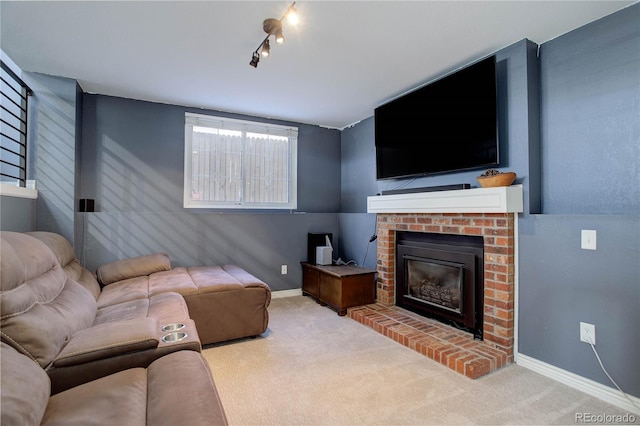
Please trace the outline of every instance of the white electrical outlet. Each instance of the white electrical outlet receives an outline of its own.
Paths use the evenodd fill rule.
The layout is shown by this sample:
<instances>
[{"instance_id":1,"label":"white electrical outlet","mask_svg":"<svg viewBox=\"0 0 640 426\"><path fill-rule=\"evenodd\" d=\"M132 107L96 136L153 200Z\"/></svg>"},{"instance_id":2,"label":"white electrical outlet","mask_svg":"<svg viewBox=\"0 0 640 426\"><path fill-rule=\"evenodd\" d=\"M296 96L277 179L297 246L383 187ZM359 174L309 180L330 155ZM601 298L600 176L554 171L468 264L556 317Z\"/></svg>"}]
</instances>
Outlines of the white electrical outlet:
<instances>
[{"instance_id":1,"label":"white electrical outlet","mask_svg":"<svg viewBox=\"0 0 640 426\"><path fill-rule=\"evenodd\" d=\"M596 250L597 233L596 230L581 230L581 248L588 250Z\"/></svg>"},{"instance_id":2,"label":"white electrical outlet","mask_svg":"<svg viewBox=\"0 0 640 426\"><path fill-rule=\"evenodd\" d=\"M287 273L287 265L281 265L281 273L282 275L286 275Z\"/></svg>"},{"instance_id":3,"label":"white electrical outlet","mask_svg":"<svg viewBox=\"0 0 640 426\"><path fill-rule=\"evenodd\" d=\"M590 343L594 345L596 344L595 326L592 324L580 322L580 340L583 342Z\"/></svg>"}]
</instances>

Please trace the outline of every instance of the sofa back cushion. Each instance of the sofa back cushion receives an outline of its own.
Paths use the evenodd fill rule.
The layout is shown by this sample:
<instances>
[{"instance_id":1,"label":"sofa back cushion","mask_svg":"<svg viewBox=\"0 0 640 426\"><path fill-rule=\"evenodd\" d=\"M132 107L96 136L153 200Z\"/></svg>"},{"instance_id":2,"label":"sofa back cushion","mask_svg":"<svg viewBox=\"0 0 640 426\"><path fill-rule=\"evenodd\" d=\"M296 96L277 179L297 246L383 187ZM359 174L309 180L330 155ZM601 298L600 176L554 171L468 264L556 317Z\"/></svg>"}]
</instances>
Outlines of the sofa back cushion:
<instances>
[{"instance_id":1,"label":"sofa back cushion","mask_svg":"<svg viewBox=\"0 0 640 426\"><path fill-rule=\"evenodd\" d=\"M101 289L95 276L88 270L83 267L78 260L72 247L68 240L64 237L56 233L39 231L37 232L31 232L27 234L42 241L53 252L66 275L72 280L77 282L87 289L96 299L98 299Z\"/></svg>"},{"instance_id":2,"label":"sofa back cushion","mask_svg":"<svg viewBox=\"0 0 640 426\"><path fill-rule=\"evenodd\" d=\"M167 271L171 270L170 260L168 254L162 253L146 255L116 261L106 264L100 266L97 271L97 276L99 281L102 285L106 285L125 280L142 276L147 276L156 272Z\"/></svg>"},{"instance_id":3,"label":"sofa back cushion","mask_svg":"<svg viewBox=\"0 0 640 426\"><path fill-rule=\"evenodd\" d=\"M0 343L0 375L2 379L2 386L0 386L0 403L1 409L0 424L7 425L35 425L40 424L50 397L50 383L48 375L40 366L4 343Z\"/></svg>"},{"instance_id":4,"label":"sofa back cushion","mask_svg":"<svg viewBox=\"0 0 640 426\"><path fill-rule=\"evenodd\" d=\"M90 293L79 284L66 276L52 251L38 239L25 234L3 231L1 235L0 284L0 333L2 340L45 367L50 364L75 332L91 326L97 311L96 301Z\"/></svg>"}]
</instances>

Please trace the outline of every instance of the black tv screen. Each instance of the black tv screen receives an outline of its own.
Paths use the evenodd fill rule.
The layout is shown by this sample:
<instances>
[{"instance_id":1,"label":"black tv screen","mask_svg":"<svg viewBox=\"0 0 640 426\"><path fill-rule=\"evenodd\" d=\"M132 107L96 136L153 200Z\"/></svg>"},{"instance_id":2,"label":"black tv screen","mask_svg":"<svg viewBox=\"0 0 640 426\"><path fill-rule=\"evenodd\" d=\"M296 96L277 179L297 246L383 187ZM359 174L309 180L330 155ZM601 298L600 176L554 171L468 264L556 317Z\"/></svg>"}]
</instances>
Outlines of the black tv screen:
<instances>
[{"instance_id":1,"label":"black tv screen","mask_svg":"<svg viewBox=\"0 0 640 426\"><path fill-rule=\"evenodd\" d=\"M374 113L377 180L428 175L499 166L499 145L497 115L497 93L495 57L491 56L400 97L376 108Z\"/></svg>"}]
</instances>

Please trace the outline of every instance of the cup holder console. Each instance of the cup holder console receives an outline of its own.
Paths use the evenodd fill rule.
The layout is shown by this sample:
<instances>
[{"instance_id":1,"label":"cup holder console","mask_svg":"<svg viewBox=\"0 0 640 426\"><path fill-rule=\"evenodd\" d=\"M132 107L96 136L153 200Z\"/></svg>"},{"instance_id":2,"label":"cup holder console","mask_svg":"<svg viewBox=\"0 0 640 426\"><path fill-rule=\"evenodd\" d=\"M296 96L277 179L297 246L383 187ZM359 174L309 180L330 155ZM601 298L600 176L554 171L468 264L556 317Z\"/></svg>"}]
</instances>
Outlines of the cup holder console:
<instances>
[{"instance_id":1,"label":"cup holder console","mask_svg":"<svg viewBox=\"0 0 640 426\"><path fill-rule=\"evenodd\" d=\"M185 326L185 324L181 323L172 323L170 324L165 325L162 327L162 331L167 332L172 332L180 330L184 328Z\"/></svg>"},{"instance_id":2,"label":"cup holder console","mask_svg":"<svg viewBox=\"0 0 640 426\"><path fill-rule=\"evenodd\" d=\"M162 341L166 343L170 343L177 342L181 341L187 337L187 333L183 332L172 332L167 334L162 337Z\"/></svg>"}]
</instances>

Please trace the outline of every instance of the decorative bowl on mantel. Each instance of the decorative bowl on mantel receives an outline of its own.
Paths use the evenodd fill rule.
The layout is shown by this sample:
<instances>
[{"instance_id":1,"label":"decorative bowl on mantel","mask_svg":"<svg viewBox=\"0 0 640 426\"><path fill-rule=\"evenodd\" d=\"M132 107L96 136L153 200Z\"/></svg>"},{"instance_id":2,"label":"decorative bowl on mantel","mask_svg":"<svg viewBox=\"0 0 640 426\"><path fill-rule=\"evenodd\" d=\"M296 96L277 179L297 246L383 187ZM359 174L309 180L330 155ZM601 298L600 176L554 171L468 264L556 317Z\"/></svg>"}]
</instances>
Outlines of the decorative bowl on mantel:
<instances>
[{"instance_id":1,"label":"decorative bowl on mantel","mask_svg":"<svg viewBox=\"0 0 640 426\"><path fill-rule=\"evenodd\" d=\"M516 177L516 173L512 172L500 172L494 169L489 169L481 175L477 177L478 182L482 188L509 186L514 182Z\"/></svg>"}]
</instances>

